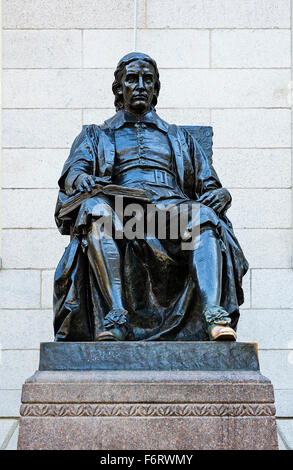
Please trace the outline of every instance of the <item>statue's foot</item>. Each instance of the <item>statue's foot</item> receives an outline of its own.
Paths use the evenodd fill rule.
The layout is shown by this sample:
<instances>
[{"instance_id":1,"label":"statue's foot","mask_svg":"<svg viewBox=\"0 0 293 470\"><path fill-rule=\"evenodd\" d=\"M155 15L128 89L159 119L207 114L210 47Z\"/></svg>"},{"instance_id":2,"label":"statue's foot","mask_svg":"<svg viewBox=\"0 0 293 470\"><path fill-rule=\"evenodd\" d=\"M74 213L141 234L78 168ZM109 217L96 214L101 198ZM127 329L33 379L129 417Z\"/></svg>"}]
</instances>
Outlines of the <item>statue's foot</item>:
<instances>
[{"instance_id":1,"label":"statue's foot","mask_svg":"<svg viewBox=\"0 0 293 470\"><path fill-rule=\"evenodd\" d=\"M127 332L126 328L122 327L123 328L119 328L115 327L108 330L106 330L99 334L97 338L97 341L121 341L125 340Z\"/></svg>"},{"instance_id":2,"label":"statue's foot","mask_svg":"<svg viewBox=\"0 0 293 470\"><path fill-rule=\"evenodd\" d=\"M127 316L128 312L123 309L113 309L104 317L104 331L99 334L96 341L124 341L128 333L128 321Z\"/></svg>"},{"instance_id":3,"label":"statue's foot","mask_svg":"<svg viewBox=\"0 0 293 470\"><path fill-rule=\"evenodd\" d=\"M226 326L214 325L209 328L209 332L210 340L215 341L236 341L237 337L236 332L230 327Z\"/></svg>"},{"instance_id":4,"label":"statue's foot","mask_svg":"<svg viewBox=\"0 0 293 470\"><path fill-rule=\"evenodd\" d=\"M116 339L115 335L110 331L105 331L101 333L100 333L97 338L97 341L116 341L119 339Z\"/></svg>"},{"instance_id":5,"label":"statue's foot","mask_svg":"<svg viewBox=\"0 0 293 470\"><path fill-rule=\"evenodd\" d=\"M226 311L221 306L215 305L211 305L204 308L203 315L207 329L208 334L211 341L236 341L237 336L235 331L230 327L231 319Z\"/></svg>"}]
</instances>

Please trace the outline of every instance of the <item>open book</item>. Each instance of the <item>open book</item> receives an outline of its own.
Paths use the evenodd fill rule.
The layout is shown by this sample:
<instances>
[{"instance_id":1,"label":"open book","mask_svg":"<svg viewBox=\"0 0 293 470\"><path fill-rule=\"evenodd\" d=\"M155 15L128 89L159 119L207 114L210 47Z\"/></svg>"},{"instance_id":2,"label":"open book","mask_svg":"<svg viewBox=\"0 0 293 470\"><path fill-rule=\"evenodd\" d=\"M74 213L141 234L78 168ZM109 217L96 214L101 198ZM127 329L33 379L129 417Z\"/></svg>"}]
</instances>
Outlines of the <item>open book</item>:
<instances>
[{"instance_id":1,"label":"open book","mask_svg":"<svg viewBox=\"0 0 293 470\"><path fill-rule=\"evenodd\" d=\"M93 188L91 192L80 192L75 195L71 196L63 205L59 213L59 217L63 217L74 210L80 206L83 201L87 199L95 196L100 193L107 195L128 197L134 199L138 199L142 201L149 202L146 192L142 189L132 188L111 184L105 186L98 184Z\"/></svg>"}]
</instances>

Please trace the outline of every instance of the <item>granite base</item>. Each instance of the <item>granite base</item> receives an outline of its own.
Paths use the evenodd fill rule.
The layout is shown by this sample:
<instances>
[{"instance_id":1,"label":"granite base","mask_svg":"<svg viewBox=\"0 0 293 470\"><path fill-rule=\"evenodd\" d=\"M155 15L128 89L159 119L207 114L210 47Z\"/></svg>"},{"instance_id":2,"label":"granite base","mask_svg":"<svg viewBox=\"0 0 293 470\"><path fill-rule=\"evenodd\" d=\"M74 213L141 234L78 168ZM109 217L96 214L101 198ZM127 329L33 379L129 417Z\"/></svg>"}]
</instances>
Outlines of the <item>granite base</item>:
<instances>
[{"instance_id":1,"label":"granite base","mask_svg":"<svg viewBox=\"0 0 293 470\"><path fill-rule=\"evenodd\" d=\"M40 369L23 386L18 449L79 449L126 450L247 449L278 449L277 439L273 388L271 382L259 372L256 345L249 343L188 343L170 343L139 343L63 343L61 348L55 343L48 343L41 348ZM146 370L140 369L141 359L153 349L160 358L157 368L150 356L145 358ZM72 359L66 371L63 367L64 361L59 359L62 347ZM118 360L119 370L115 370L115 357L126 357L138 358L130 361L130 366L125 362ZM91 351L87 356L86 370L79 369L85 362L85 351ZM219 351L224 359L222 371L219 359ZM217 364L217 370L212 369L212 364ZM174 354L168 354L174 345ZM189 357L189 367L185 363Z\"/></svg>"}]
</instances>

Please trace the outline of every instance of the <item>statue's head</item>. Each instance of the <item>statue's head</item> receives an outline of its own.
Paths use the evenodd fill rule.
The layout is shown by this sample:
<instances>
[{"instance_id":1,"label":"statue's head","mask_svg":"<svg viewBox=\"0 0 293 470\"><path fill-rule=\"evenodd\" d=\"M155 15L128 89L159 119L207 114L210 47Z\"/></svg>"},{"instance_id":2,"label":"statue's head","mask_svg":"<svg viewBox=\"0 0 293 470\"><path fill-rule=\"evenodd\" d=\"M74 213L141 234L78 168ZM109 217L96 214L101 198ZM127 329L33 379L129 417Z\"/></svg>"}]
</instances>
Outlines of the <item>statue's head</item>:
<instances>
[{"instance_id":1,"label":"statue's head","mask_svg":"<svg viewBox=\"0 0 293 470\"><path fill-rule=\"evenodd\" d=\"M137 52L133 52L126 55L119 61L114 74L115 79L112 85L112 89L115 96L114 103L117 111L123 109L139 114L145 113L156 106L160 88L159 74L156 61L146 54Z\"/></svg>"}]
</instances>

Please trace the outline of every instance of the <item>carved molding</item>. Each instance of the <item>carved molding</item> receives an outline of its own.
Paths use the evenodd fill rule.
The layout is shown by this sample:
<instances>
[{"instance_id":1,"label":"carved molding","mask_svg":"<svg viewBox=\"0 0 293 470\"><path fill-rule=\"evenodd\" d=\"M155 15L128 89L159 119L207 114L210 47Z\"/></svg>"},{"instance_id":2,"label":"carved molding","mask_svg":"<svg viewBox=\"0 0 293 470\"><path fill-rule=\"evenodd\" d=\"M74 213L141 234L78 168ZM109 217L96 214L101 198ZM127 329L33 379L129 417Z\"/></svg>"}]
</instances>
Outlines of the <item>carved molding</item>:
<instances>
[{"instance_id":1,"label":"carved molding","mask_svg":"<svg viewBox=\"0 0 293 470\"><path fill-rule=\"evenodd\" d=\"M22 404L20 412L21 416L26 417L172 417L201 417L206 416L221 417L225 417L229 416L234 417L251 416L258 417L275 415L275 407L271 404L96 404L89 403L85 404Z\"/></svg>"}]
</instances>

